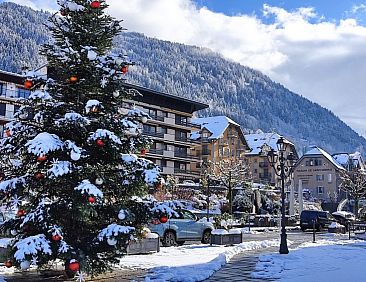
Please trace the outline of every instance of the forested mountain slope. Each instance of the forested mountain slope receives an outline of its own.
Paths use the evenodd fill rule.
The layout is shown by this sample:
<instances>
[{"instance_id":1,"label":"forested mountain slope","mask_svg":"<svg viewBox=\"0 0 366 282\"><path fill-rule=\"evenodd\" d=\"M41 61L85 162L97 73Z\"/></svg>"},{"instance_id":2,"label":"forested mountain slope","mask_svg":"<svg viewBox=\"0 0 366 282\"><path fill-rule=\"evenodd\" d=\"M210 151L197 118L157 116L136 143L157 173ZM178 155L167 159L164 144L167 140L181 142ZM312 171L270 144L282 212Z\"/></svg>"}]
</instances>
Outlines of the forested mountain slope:
<instances>
[{"instance_id":1,"label":"forested mountain slope","mask_svg":"<svg viewBox=\"0 0 366 282\"><path fill-rule=\"evenodd\" d=\"M209 50L195 47L148 38L140 34L126 32L115 40L115 48L126 52L131 60L136 61L136 66L132 68L127 77L129 82L208 103L210 107L209 111L198 113L202 115L210 115L223 114L230 117L242 125L247 131L261 129L265 131L274 130L291 138L301 150L305 146L314 144L322 147L331 153L338 152L349 152L366 147L366 140L355 132L330 111L290 91L261 73L252 69L227 60ZM41 64L42 58L37 54L38 48L47 38L47 31L43 24L46 20L48 14L10 3L2 3L0 7L0 52L1 56L0 69L18 72L25 65L32 67Z\"/></svg>"}]
</instances>

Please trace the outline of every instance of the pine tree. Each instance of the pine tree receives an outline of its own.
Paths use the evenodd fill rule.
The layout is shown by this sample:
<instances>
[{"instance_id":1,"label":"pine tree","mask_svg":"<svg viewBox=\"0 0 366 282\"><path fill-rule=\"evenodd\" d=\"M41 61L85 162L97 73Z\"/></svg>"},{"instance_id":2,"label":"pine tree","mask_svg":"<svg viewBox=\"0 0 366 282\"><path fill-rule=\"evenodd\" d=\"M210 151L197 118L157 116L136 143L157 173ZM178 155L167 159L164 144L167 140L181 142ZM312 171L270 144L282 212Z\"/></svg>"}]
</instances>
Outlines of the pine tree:
<instances>
[{"instance_id":1,"label":"pine tree","mask_svg":"<svg viewBox=\"0 0 366 282\"><path fill-rule=\"evenodd\" d=\"M3 175L0 185L2 204L16 211L16 217L5 222L2 227L15 236L11 246L12 252L10 259L15 266L26 270L31 263L40 267L59 258L72 273L81 270L93 275L106 271L122 256L129 241L134 236L139 236L149 216L149 210L139 197L146 194L148 184L155 185L159 180L158 169L150 162L135 155L150 143L140 136L140 122L146 122L148 115L137 109L124 109L123 100L137 94L136 90L124 88L124 76L131 64L124 55L111 53L113 38L122 31L120 22L105 14L106 4L104 0L97 1L85 0L58 0L62 12L50 18L50 29L54 40L43 47L42 53L48 60L48 78L37 72L29 72L24 85L32 90L30 97L24 101L14 121L7 125L6 137L2 138L0 150Z\"/></svg>"}]
</instances>

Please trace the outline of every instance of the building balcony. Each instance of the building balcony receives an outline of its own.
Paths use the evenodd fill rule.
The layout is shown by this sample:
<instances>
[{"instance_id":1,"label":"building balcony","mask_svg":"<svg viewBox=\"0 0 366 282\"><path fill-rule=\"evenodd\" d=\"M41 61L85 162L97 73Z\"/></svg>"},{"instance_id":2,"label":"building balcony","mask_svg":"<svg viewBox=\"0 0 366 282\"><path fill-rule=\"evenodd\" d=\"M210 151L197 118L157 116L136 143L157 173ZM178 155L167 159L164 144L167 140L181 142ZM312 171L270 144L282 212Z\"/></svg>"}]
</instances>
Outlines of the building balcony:
<instances>
[{"instance_id":1,"label":"building balcony","mask_svg":"<svg viewBox=\"0 0 366 282\"><path fill-rule=\"evenodd\" d=\"M143 131L143 135L149 136L152 137L160 138L164 138L164 133L159 132L147 131Z\"/></svg>"},{"instance_id":2,"label":"building balcony","mask_svg":"<svg viewBox=\"0 0 366 282\"><path fill-rule=\"evenodd\" d=\"M187 174L190 172L186 169L176 168L174 168L174 173L179 174Z\"/></svg>"},{"instance_id":3,"label":"building balcony","mask_svg":"<svg viewBox=\"0 0 366 282\"><path fill-rule=\"evenodd\" d=\"M164 116L156 115L150 115L150 117L154 120L160 121L164 122L164 118L166 118Z\"/></svg>"},{"instance_id":4,"label":"building balcony","mask_svg":"<svg viewBox=\"0 0 366 282\"><path fill-rule=\"evenodd\" d=\"M175 136L175 141L186 142L191 142L192 140L190 138L182 136Z\"/></svg>"},{"instance_id":5,"label":"building balcony","mask_svg":"<svg viewBox=\"0 0 366 282\"><path fill-rule=\"evenodd\" d=\"M164 154L164 150L162 149L149 149L148 152L148 154L162 155Z\"/></svg>"},{"instance_id":6,"label":"building balcony","mask_svg":"<svg viewBox=\"0 0 366 282\"><path fill-rule=\"evenodd\" d=\"M191 128L193 127L198 128L200 128L200 126L196 124L194 124L190 122L178 120L175 120L175 124L178 125L179 125Z\"/></svg>"},{"instance_id":7,"label":"building balcony","mask_svg":"<svg viewBox=\"0 0 366 282\"><path fill-rule=\"evenodd\" d=\"M184 152L175 151L174 154L175 157L189 159L198 159L200 158L194 155L189 154Z\"/></svg>"}]
</instances>

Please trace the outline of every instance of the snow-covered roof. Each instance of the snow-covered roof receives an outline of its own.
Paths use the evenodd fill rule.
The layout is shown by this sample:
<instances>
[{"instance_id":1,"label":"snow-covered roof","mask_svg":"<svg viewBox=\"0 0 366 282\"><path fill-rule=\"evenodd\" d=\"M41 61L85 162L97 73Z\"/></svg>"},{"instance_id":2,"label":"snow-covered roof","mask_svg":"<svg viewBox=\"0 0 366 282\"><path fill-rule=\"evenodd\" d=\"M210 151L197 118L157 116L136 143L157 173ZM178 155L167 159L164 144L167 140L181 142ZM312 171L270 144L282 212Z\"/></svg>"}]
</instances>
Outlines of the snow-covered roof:
<instances>
[{"instance_id":1,"label":"snow-covered roof","mask_svg":"<svg viewBox=\"0 0 366 282\"><path fill-rule=\"evenodd\" d=\"M359 168L363 170L365 169L365 166L363 161L362 156L360 152L356 152L351 154L345 153L341 153L332 155L333 158L341 165L345 168L348 169Z\"/></svg>"},{"instance_id":2,"label":"snow-covered roof","mask_svg":"<svg viewBox=\"0 0 366 282\"><path fill-rule=\"evenodd\" d=\"M323 156L329 161L336 167L339 169L344 170L344 167L337 162L331 155L322 149L316 146L312 146L303 156L303 157L310 156L314 155L314 156L318 155Z\"/></svg>"},{"instance_id":3,"label":"snow-covered roof","mask_svg":"<svg viewBox=\"0 0 366 282\"><path fill-rule=\"evenodd\" d=\"M334 154L333 157L340 165L344 166L348 164L349 163L349 159L350 157L348 153L342 153L338 154Z\"/></svg>"},{"instance_id":4,"label":"snow-covered roof","mask_svg":"<svg viewBox=\"0 0 366 282\"><path fill-rule=\"evenodd\" d=\"M282 136L276 133L257 133L255 134L247 134L246 133L245 138L251 150L250 152L246 153L246 155L259 155L261 151L262 146L265 144L269 145L273 150L277 151L277 141Z\"/></svg>"},{"instance_id":5,"label":"snow-covered roof","mask_svg":"<svg viewBox=\"0 0 366 282\"><path fill-rule=\"evenodd\" d=\"M223 137L223 135L225 131L229 126L231 124L235 126L240 127L240 125L229 118L225 116L214 116L212 117L200 118L196 118L192 119L192 123L200 125L202 129L204 128L211 132L213 134L208 138L211 139L217 139ZM193 132L191 136L191 139L197 139L201 136L199 136L199 132Z\"/></svg>"}]
</instances>

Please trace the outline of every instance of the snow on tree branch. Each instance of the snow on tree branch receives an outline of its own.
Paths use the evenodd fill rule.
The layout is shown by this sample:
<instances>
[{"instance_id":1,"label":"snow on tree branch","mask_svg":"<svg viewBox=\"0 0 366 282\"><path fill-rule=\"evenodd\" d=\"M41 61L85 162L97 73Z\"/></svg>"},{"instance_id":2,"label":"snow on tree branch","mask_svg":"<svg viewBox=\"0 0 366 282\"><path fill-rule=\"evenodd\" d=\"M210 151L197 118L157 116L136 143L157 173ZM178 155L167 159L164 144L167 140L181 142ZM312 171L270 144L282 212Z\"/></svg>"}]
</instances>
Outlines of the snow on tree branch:
<instances>
[{"instance_id":1,"label":"snow on tree branch","mask_svg":"<svg viewBox=\"0 0 366 282\"><path fill-rule=\"evenodd\" d=\"M14 255L15 259L20 262L31 258L36 257L39 255L43 256L46 255L52 255L51 247L50 246L50 242L45 238L47 237L43 234L38 234L40 235L31 236L26 238L19 241L14 245L17 250Z\"/></svg>"},{"instance_id":2,"label":"snow on tree branch","mask_svg":"<svg viewBox=\"0 0 366 282\"><path fill-rule=\"evenodd\" d=\"M103 198L103 192L88 180L83 180L78 186L74 188L75 191L79 191L82 193L80 194L85 194L92 195L96 197Z\"/></svg>"},{"instance_id":3,"label":"snow on tree branch","mask_svg":"<svg viewBox=\"0 0 366 282\"><path fill-rule=\"evenodd\" d=\"M27 142L25 145L28 149L28 153L31 153L38 156L45 155L49 153L50 152L62 149L63 145L63 143L58 136L54 134L50 134L46 132L43 132L38 134L35 138Z\"/></svg>"}]
</instances>

